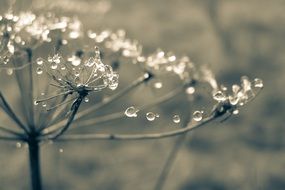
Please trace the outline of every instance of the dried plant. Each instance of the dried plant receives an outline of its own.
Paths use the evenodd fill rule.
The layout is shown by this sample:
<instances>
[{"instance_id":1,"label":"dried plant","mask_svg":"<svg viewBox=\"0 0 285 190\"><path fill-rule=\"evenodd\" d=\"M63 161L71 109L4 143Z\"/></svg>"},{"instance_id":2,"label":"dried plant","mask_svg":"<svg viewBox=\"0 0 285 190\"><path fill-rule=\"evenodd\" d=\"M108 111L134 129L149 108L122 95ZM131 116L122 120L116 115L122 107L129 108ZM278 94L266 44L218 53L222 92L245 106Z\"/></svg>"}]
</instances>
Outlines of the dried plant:
<instances>
[{"instance_id":1,"label":"dried plant","mask_svg":"<svg viewBox=\"0 0 285 190\"><path fill-rule=\"evenodd\" d=\"M182 135L177 145L182 141L186 133L203 126L218 118L226 118L234 114L238 114L240 108L255 98L263 87L262 80L257 78L251 81L248 77L241 77L241 85L235 84L229 89L217 82L209 67L196 65L186 56L179 58L172 52L165 52L159 48L153 53L146 55L141 44L137 41L128 38L124 30L119 30L114 32L109 30L99 31L84 30L81 23L77 18L63 17L58 17L52 13L36 14L29 12L24 12L17 15L10 11L0 17L0 64L1 78L9 78L9 84L19 88L21 103L20 107L21 113L17 113L8 99L9 94L4 92L5 88L0 89L0 107L12 122L2 123L0 127L1 133L0 140L14 141L28 144L29 149L31 182L31 189L36 190L41 190L40 153L41 144L47 142L93 140L99 139L114 140L134 140L157 139ZM190 102L194 104L196 96L203 96L208 102L207 109L194 111L193 115L183 120L178 114L173 116L173 124L179 124L180 128L167 129L162 132L152 133L143 132L136 134L106 133L92 133L86 134L66 133L70 128L91 127L103 122L126 117L137 117L143 110L147 111L152 107L174 98L183 93L188 94ZM176 77L180 85L154 100L148 102L139 107L133 106L115 113L95 117L94 113L100 112L101 108L114 102L140 86L154 81L154 88L158 90L163 86L163 77ZM141 75L134 79L124 88L120 88L118 71L123 64L130 64L140 69ZM112 94L95 103L89 101L96 95L111 90ZM148 112L145 117L150 122L158 118L158 113ZM156 189L160 189L165 178L164 174L157 185ZM197 90L202 86L207 86L207 92ZM128 75L131 70L122 70L123 75ZM46 50L38 53L43 46ZM86 104L82 110L81 104ZM12 78L16 81L15 85Z\"/></svg>"}]
</instances>

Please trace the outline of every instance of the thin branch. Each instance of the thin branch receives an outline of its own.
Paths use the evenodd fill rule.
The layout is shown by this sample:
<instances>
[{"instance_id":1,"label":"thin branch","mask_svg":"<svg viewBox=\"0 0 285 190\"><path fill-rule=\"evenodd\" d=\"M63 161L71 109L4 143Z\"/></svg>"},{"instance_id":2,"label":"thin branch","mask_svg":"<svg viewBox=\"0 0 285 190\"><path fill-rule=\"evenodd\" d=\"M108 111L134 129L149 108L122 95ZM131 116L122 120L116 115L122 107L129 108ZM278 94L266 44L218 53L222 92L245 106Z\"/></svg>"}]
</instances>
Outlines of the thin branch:
<instances>
[{"instance_id":1,"label":"thin branch","mask_svg":"<svg viewBox=\"0 0 285 190\"><path fill-rule=\"evenodd\" d=\"M213 114L199 122L200 123L189 123L186 128L183 128L171 131L159 133L141 134L83 134L65 135L55 140L60 141L72 141L93 140L140 140L155 139L159 139L176 136L187 133L188 132L206 125L208 123L219 117L224 114L219 114L213 113ZM54 138L50 137L45 138L39 140L51 140Z\"/></svg>"},{"instance_id":2,"label":"thin branch","mask_svg":"<svg viewBox=\"0 0 285 190\"><path fill-rule=\"evenodd\" d=\"M67 121L66 125L58 132L60 133L58 133L51 138L54 139L55 139L62 135L70 126L72 123L79 108L81 104L84 97L85 96L79 96L77 100L76 100L72 106L72 112L70 116Z\"/></svg>"},{"instance_id":3,"label":"thin branch","mask_svg":"<svg viewBox=\"0 0 285 190\"><path fill-rule=\"evenodd\" d=\"M25 126L20 120L14 112L10 106L1 92L0 93L0 98L2 102L2 104L0 104L0 108L1 106L2 108L7 114L17 125L19 127L25 131L27 134L28 132L28 131Z\"/></svg>"},{"instance_id":4,"label":"thin branch","mask_svg":"<svg viewBox=\"0 0 285 190\"><path fill-rule=\"evenodd\" d=\"M16 137L15 137L1 136L0 137L0 142L1 140L6 141L19 141L23 139Z\"/></svg>"},{"instance_id":5,"label":"thin branch","mask_svg":"<svg viewBox=\"0 0 285 190\"><path fill-rule=\"evenodd\" d=\"M7 133L11 134L15 136L22 137L22 134L18 132L8 128L1 126L0 125L0 130Z\"/></svg>"},{"instance_id":6,"label":"thin branch","mask_svg":"<svg viewBox=\"0 0 285 190\"><path fill-rule=\"evenodd\" d=\"M185 133L178 137L178 139L176 139L175 143L170 152L165 163L164 164L162 170L158 179L155 185L155 186L154 190L162 190L168 177L175 160L176 160L178 153L182 145L183 145L187 135L187 133Z\"/></svg>"},{"instance_id":7,"label":"thin branch","mask_svg":"<svg viewBox=\"0 0 285 190\"><path fill-rule=\"evenodd\" d=\"M70 90L68 91L67 91L57 94L56 95L45 98L38 100L36 100L36 103L38 103L50 100L55 98L61 96L68 94L69 94L74 91Z\"/></svg>"}]
</instances>

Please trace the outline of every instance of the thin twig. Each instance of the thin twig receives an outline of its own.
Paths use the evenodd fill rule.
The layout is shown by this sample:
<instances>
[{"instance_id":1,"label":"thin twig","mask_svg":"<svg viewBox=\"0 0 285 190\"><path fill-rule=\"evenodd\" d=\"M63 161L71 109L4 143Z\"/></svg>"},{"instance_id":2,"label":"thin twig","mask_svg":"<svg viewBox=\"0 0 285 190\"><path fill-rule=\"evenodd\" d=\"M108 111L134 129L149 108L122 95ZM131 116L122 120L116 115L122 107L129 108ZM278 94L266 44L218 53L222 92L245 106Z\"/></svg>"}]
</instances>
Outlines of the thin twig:
<instances>
[{"instance_id":1,"label":"thin twig","mask_svg":"<svg viewBox=\"0 0 285 190\"><path fill-rule=\"evenodd\" d=\"M16 137L15 137L1 136L0 135L0 140L7 141L18 141L23 139Z\"/></svg>"},{"instance_id":2,"label":"thin twig","mask_svg":"<svg viewBox=\"0 0 285 190\"><path fill-rule=\"evenodd\" d=\"M70 126L72 123L79 108L81 104L84 97L85 96L79 96L77 100L76 100L72 106L72 112L66 124L56 135L51 138L54 139L55 139L62 135Z\"/></svg>"},{"instance_id":3,"label":"thin twig","mask_svg":"<svg viewBox=\"0 0 285 190\"><path fill-rule=\"evenodd\" d=\"M22 134L18 132L8 128L1 126L0 125L0 130L7 133L11 134L15 136L22 137Z\"/></svg>"},{"instance_id":4,"label":"thin twig","mask_svg":"<svg viewBox=\"0 0 285 190\"><path fill-rule=\"evenodd\" d=\"M1 92L0 93L0 98L3 104L0 104L0 107L4 108L3 109L7 114L17 125L19 127L25 131L27 134L28 132L28 131L25 126L20 120L14 112L10 106Z\"/></svg>"},{"instance_id":5,"label":"thin twig","mask_svg":"<svg viewBox=\"0 0 285 190\"><path fill-rule=\"evenodd\" d=\"M179 151L182 145L183 145L187 135L187 133L185 133L178 137L178 139L176 139L175 143L170 152L167 158L167 159L164 164L162 170L158 179L155 185L155 186L154 190L162 190L168 177L172 167L177 157Z\"/></svg>"}]
</instances>

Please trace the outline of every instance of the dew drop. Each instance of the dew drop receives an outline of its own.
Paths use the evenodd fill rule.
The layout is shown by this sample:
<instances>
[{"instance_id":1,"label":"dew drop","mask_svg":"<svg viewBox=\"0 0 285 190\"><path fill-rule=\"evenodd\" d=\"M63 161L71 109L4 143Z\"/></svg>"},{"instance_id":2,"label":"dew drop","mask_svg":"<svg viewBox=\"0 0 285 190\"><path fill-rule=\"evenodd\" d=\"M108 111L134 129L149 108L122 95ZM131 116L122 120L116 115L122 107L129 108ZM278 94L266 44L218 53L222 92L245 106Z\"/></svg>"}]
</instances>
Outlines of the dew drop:
<instances>
[{"instance_id":1,"label":"dew drop","mask_svg":"<svg viewBox=\"0 0 285 190\"><path fill-rule=\"evenodd\" d=\"M261 88L263 88L263 81L260 79L259 78L255 78L254 81L254 87Z\"/></svg>"},{"instance_id":2,"label":"dew drop","mask_svg":"<svg viewBox=\"0 0 285 190\"><path fill-rule=\"evenodd\" d=\"M195 111L193 114L193 119L196 121L201 121L203 118L203 111Z\"/></svg>"},{"instance_id":3,"label":"dew drop","mask_svg":"<svg viewBox=\"0 0 285 190\"><path fill-rule=\"evenodd\" d=\"M12 75L13 73L13 69L7 69L6 73L7 71L7 75Z\"/></svg>"},{"instance_id":4,"label":"dew drop","mask_svg":"<svg viewBox=\"0 0 285 190\"><path fill-rule=\"evenodd\" d=\"M78 57L74 55L68 58L69 63L70 61L72 65L75 66L79 66L81 63L81 59Z\"/></svg>"},{"instance_id":5,"label":"dew drop","mask_svg":"<svg viewBox=\"0 0 285 190\"><path fill-rule=\"evenodd\" d=\"M36 72L39 76L40 75L43 73L43 69L41 67L37 67Z\"/></svg>"},{"instance_id":6,"label":"dew drop","mask_svg":"<svg viewBox=\"0 0 285 190\"><path fill-rule=\"evenodd\" d=\"M233 112L234 115L237 115L239 112L239 110L235 109Z\"/></svg>"},{"instance_id":7,"label":"dew drop","mask_svg":"<svg viewBox=\"0 0 285 190\"><path fill-rule=\"evenodd\" d=\"M59 153L63 153L64 152L63 148L60 148L59 151Z\"/></svg>"},{"instance_id":8,"label":"dew drop","mask_svg":"<svg viewBox=\"0 0 285 190\"><path fill-rule=\"evenodd\" d=\"M88 103L89 102L89 98L87 97L85 97L84 100L84 102Z\"/></svg>"},{"instance_id":9,"label":"dew drop","mask_svg":"<svg viewBox=\"0 0 285 190\"><path fill-rule=\"evenodd\" d=\"M195 88L193 87L189 87L186 89L186 93L190 95L195 93Z\"/></svg>"},{"instance_id":10,"label":"dew drop","mask_svg":"<svg viewBox=\"0 0 285 190\"><path fill-rule=\"evenodd\" d=\"M156 82L155 81L154 86L157 90L158 89L162 88L163 85L162 82L158 82L160 81Z\"/></svg>"},{"instance_id":11,"label":"dew drop","mask_svg":"<svg viewBox=\"0 0 285 190\"><path fill-rule=\"evenodd\" d=\"M36 62L38 66L39 65L42 65L44 61L43 60L42 58L37 58Z\"/></svg>"},{"instance_id":12,"label":"dew drop","mask_svg":"<svg viewBox=\"0 0 285 190\"><path fill-rule=\"evenodd\" d=\"M44 101L42 104L42 108L43 106L44 108L48 106L47 105Z\"/></svg>"},{"instance_id":13,"label":"dew drop","mask_svg":"<svg viewBox=\"0 0 285 190\"><path fill-rule=\"evenodd\" d=\"M58 65L57 67L57 63L53 62L51 64L51 69L53 69L53 70L57 69Z\"/></svg>"},{"instance_id":14,"label":"dew drop","mask_svg":"<svg viewBox=\"0 0 285 190\"><path fill-rule=\"evenodd\" d=\"M133 106L129 107L125 110L125 115L128 117L137 117L137 112L140 111Z\"/></svg>"},{"instance_id":15,"label":"dew drop","mask_svg":"<svg viewBox=\"0 0 285 190\"><path fill-rule=\"evenodd\" d=\"M221 85L221 90L223 91L227 91L227 87L223 85Z\"/></svg>"},{"instance_id":16,"label":"dew drop","mask_svg":"<svg viewBox=\"0 0 285 190\"><path fill-rule=\"evenodd\" d=\"M148 121L154 121L156 117L156 114L152 112L148 112L147 114L146 112L146 117Z\"/></svg>"},{"instance_id":17,"label":"dew drop","mask_svg":"<svg viewBox=\"0 0 285 190\"><path fill-rule=\"evenodd\" d=\"M214 93L213 98L218 101L221 102L221 101L225 101L226 99L226 97L222 91L218 91Z\"/></svg>"},{"instance_id":18,"label":"dew drop","mask_svg":"<svg viewBox=\"0 0 285 190\"><path fill-rule=\"evenodd\" d=\"M231 105L237 105L238 101L239 101L239 97L237 96L229 96L229 101Z\"/></svg>"},{"instance_id":19,"label":"dew drop","mask_svg":"<svg viewBox=\"0 0 285 190\"><path fill-rule=\"evenodd\" d=\"M37 100L35 100L34 103L35 107L36 106L39 104Z\"/></svg>"},{"instance_id":20,"label":"dew drop","mask_svg":"<svg viewBox=\"0 0 285 190\"><path fill-rule=\"evenodd\" d=\"M90 58L85 64L86 66L91 67L95 64L95 59L94 58Z\"/></svg>"},{"instance_id":21,"label":"dew drop","mask_svg":"<svg viewBox=\"0 0 285 190\"><path fill-rule=\"evenodd\" d=\"M176 123L180 123L180 119L181 120L179 115L174 115L173 118L173 122Z\"/></svg>"},{"instance_id":22,"label":"dew drop","mask_svg":"<svg viewBox=\"0 0 285 190\"><path fill-rule=\"evenodd\" d=\"M22 147L22 143L18 142L16 144L16 148L21 148Z\"/></svg>"},{"instance_id":23,"label":"dew drop","mask_svg":"<svg viewBox=\"0 0 285 190\"><path fill-rule=\"evenodd\" d=\"M240 86L235 84L232 86L232 90L234 94L237 94L239 92L240 88Z\"/></svg>"}]
</instances>

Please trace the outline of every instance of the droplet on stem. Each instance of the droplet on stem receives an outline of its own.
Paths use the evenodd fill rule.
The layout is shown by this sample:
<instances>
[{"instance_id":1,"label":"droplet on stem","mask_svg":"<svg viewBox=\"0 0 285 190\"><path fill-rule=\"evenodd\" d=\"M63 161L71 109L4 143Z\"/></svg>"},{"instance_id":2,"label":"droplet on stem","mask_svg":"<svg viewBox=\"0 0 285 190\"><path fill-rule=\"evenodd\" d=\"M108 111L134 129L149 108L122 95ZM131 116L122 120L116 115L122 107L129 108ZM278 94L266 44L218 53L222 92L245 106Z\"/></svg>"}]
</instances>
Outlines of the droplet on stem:
<instances>
[{"instance_id":1,"label":"droplet on stem","mask_svg":"<svg viewBox=\"0 0 285 190\"><path fill-rule=\"evenodd\" d=\"M217 101L221 102L226 100L226 97L222 91L218 91L213 94L213 98Z\"/></svg>"},{"instance_id":2,"label":"droplet on stem","mask_svg":"<svg viewBox=\"0 0 285 190\"><path fill-rule=\"evenodd\" d=\"M43 73L43 69L41 67L37 67L36 72L39 76L40 75Z\"/></svg>"},{"instance_id":3,"label":"droplet on stem","mask_svg":"<svg viewBox=\"0 0 285 190\"><path fill-rule=\"evenodd\" d=\"M263 88L263 81L260 79L259 78L255 78L254 81L254 87L261 88Z\"/></svg>"},{"instance_id":4,"label":"droplet on stem","mask_svg":"<svg viewBox=\"0 0 285 190\"><path fill-rule=\"evenodd\" d=\"M137 117L137 112L140 111L133 106L129 107L125 110L125 115L128 117Z\"/></svg>"},{"instance_id":5,"label":"droplet on stem","mask_svg":"<svg viewBox=\"0 0 285 190\"><path fill-rule=\"evenodd\" d=\"M146 117L148 121L154 121L156 117L156 114L152 112L148 112L147 114L146 112Z\"/></svg>"},{"instance_id":6,"label":"droplet on stem","mask_svg":"<svg viewBox=\"0 0 285 190\"><path fill-rule=\"evenodd\" d=\"M173 118L173 122L176 123L180 123L180 119L181 120L179 115L174 115Z\"/></svg>"},{"instance_id":7,"label":"droplet on stem","mask_svg":"<svg viewBox=\"0 0 285 190\"><path fill-rule=\"evenodd\" d=\"M195 111L193 114L193 119L196 121L201 121L203 118L203 111Z\"/></svg>"}]
</instances>

